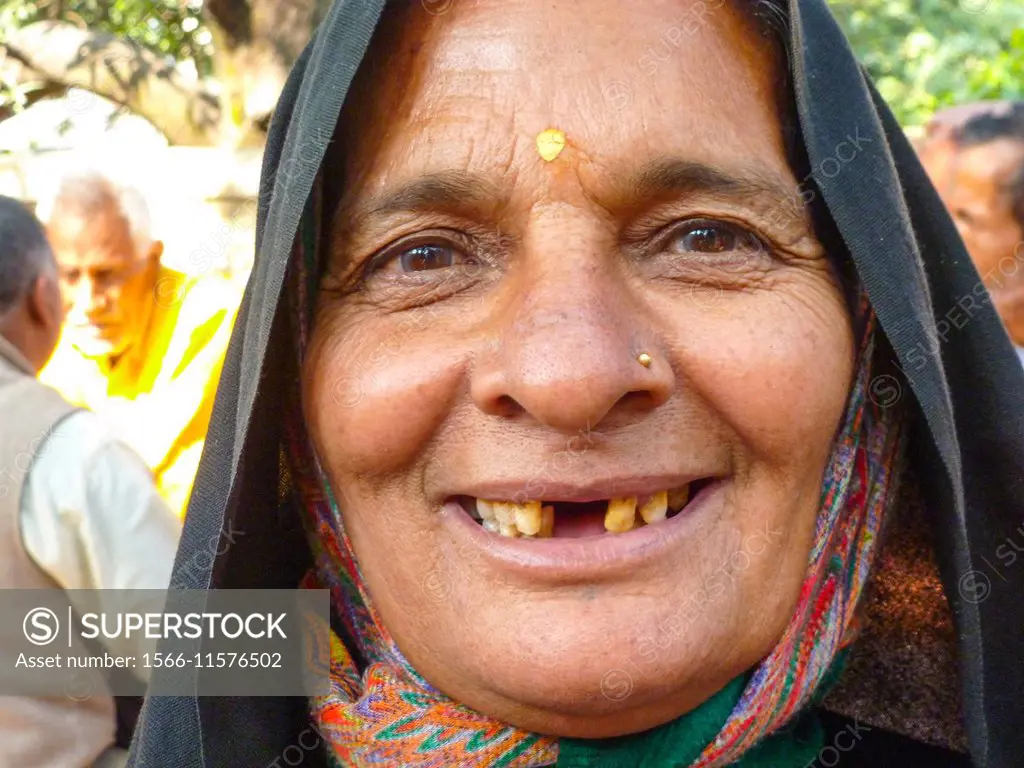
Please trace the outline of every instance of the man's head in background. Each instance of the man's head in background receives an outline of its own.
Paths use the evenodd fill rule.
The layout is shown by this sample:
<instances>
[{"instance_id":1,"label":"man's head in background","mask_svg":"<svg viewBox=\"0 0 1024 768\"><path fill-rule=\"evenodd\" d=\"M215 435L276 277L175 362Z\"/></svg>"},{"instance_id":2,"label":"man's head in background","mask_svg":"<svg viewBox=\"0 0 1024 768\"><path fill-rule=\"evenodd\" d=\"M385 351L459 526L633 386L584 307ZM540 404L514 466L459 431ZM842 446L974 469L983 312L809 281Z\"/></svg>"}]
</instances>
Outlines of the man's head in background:
<instances>
[{"instance_id":1,"label":"man's head in background","mask_svg":"<svg viewBox=\"0 0 1024 768\"><path fill-rule=\"evenodd\" d=\"M973 261L991 293L1011 336L1018 345L1024 345L1024 307L1019 307L1024 297L1024 264L1018 263L1024 254L1024 102L1001 102L989 104L971 105L952 118L939 114L920 152L923 163L958 228Z\"/></svg>"},{"instance_id":2,"label":"man's head in background","mask_svg":"<svg viewBox=\"0 0 1024 768\"><path fill-rule=\"evenodd\" d=\"M99 174L91 172L66 178L46 208L47 231L59 264L61 281L68 313L65 333L73 345L86 357L116 359L139 342L144 334L151 315L164 245L151 237L149 212L144 198L136 189L116 184Z\"/></svg>"},{"instance_id":3,"label":"man's head in background","mask_svg":"<svg viewBox=\"0 0 1024 768\"><path fill-rule=\"evenodd\" d=\"M976 265L983 276L994 270L998 273L1000 259L1013 256L1024 240L1024 102L1018 102L1008 112L983 114L970 118L958 131L956 137L959 150L953 163L947 192L947 204Z\"/></svg>"},{"instance_id":4,"label":"man's head in background","mask_svg":"<svg viewBox=\"0 0 1024 768\"><path fill-rule=\"evenodd\" d=\"M16 200L0 195L0 334L16 347L37 371L43 367L53 352L59 339L64 314L58 280L57 265L41 224L26 207Z\"/></svg>"},{"instance_id":5,"label":"man's head in background","mask_svg":"<svg viewBox=\"0 0 1024 768\"><path fill-rule=\"evenodd\" d=\"M915 143L915 149L936 187L947 180L951 165L958 152L957 132L971 119L981 115L1000 112L1011 107L1014 102L1004 101L987 101L967 104L941 110L935 113L924 128L924 133Z\"/></svg>"}]
</instances>

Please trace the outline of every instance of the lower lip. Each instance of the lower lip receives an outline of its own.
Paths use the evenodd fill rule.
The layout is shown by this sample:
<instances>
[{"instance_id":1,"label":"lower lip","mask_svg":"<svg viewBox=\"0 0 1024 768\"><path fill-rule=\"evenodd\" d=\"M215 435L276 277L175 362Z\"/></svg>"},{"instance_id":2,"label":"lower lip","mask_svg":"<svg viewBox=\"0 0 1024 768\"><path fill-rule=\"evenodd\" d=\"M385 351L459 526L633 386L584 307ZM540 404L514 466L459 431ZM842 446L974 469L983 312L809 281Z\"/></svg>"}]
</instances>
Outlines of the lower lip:
<instances>
[{"instance_id":1,"label":"lower lip","mask_svg":"<svg viewBox=\"0 0 1024 768\"><path fill-rule=\"evenodd\" d=\"M445 503L440 514L441 523L459 545L472 545L480 550L478 559L494 568L528 580L545 581L561 584L618 580L625 572L633 572L672 553L693 534L696 520L721 501L726 484L725 480L717 480L704 486L678 514L660 523L644 526L622 534L607 533L583 538L561 538L527 539L507 537L487 531L470 516L456 500Z\"/></svg>"},{"instance_id":2,"label":"lower lip","mask_svg":"<svg viewBox=\"0 0 1024 768\"><path fill-rule=\"evenodd\" d=\"M103 324L92 324L74 327L77 334L84 336L100 337L108 335L117 327L111 323L105 323Z\"/></svg>"}]
</instances>

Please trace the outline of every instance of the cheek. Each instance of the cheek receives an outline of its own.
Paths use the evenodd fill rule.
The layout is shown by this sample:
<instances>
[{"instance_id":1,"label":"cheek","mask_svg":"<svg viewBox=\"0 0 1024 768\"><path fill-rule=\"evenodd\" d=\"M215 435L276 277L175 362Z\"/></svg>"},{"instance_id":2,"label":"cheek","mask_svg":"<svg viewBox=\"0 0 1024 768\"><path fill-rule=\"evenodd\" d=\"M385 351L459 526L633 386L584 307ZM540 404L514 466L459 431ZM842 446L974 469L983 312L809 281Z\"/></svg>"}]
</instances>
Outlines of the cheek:
<instances>
[{"instance_id":1,"label":"cheek","mask_svg":"<svg viewBox=\"0 0 1024 768\"><path fill-rule=\"evenodd\" d=\"M847 309L838 292L825 279L799 282L749 294L724 295L714 308L688 320L678 331L682 340L684 380L737 434L751 462L807 470L807 461L821 461L831 446L832 438L846 401L853 370L853 340Z\"/></svg>"},{"instance_id":2,"label":"cheek","mask_svg":"<svg viewBox=\"0 0 1024 768\"><path fill-rule=\"evenodd\" d=\"M305 415L318 448L330 466L357 475L377 475L391 473L422 458L423 448L448 416L459 390L458 383L463 374L463 358L454 347L433 339L426 326L377 320L371 324L352 323L345 318L327 316L317 320L302 378L307 383L304 398Z\"/></svg>"},{"instance_id":3,"label":"cheek","mask_svg":"<svg viewBox=\"0 0 1024 768\"><path fill-rule=\"evenodd\" d=\"M117 285L112 286L105 291L110 300L116 303L131 305L132 312L141 307L147 302L154 303L165 308L173 308L174 304L180 299L173 287L168 291L168 286L153 282L151 276L145 270L141 273L133 276L126 281Z\"/></svg>"},{"instance_id":4,"label":"cheek","mask_svg":"<svg viewBox=\"0 0 1024 768\"><path fill-rule=\"evenodd\" d=\"M1017 261L1024 248L1024 230L1013 220L1005 222L999 229L998 238L998 258L997 267L1009 277L1020 267Z\"/></svg>"},{"instance_id":5,"label":"cheek","mask_svg":"<svg viewBox=\"0 0 1024 768\"><path fill-rule=\"evenodd\" d=\"M965 246L980 276L987 280L997 280L1001 277L1000 262L1006 255L1012 258L1013 250L1013 243L999 233L977 228L967 228L962 234Z\"/></svg>"}]
</instances>

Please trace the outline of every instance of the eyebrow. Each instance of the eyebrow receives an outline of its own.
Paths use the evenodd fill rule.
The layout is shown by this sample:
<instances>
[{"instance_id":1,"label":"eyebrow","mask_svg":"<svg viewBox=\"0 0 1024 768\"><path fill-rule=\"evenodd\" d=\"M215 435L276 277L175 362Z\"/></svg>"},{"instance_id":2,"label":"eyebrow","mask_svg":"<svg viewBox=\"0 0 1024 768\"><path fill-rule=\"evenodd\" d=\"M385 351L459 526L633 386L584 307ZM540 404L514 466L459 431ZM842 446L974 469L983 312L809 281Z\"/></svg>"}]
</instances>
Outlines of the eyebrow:
<instances>
[{"instance_id":1,"label":"eyebrow","mask_svg":"<svg viewBox=\"0 0 1024 768\"><path fill-rule=\"evenodd\" d=\"M365 220L384 217L395 213L443 210L454 213L467 212L485 206L489 207L505 200L505 196L496 184L483 174L452 170L427 174L383 193L353 207L350 211L352 226L357 226ZM339 209L339 213L346 215L344 203Z\"/></svg>"},{"instance_id":2,"label":"eyebrow","mask_svg":"<svg viewBox=\"0 0 1024 768\"><path fill-rule=\"evenodd\" d=\"M745 201L756 201L759 207L791 209L797 204L799 190L776 174L751 166L742 167L734 171L726 171L703 163L667 157L649 163L632 177L628 190L635 200L647 200L670 196L681 196L701 193Z\"/></svg>"},{"instance_id":3,"label":"eyebrow","mask_svg":"<svg viewBox=\"0 0 1024 768\"><path fill-rule=\"evenodd\" d=\"M683 196L703 193L746 202L757 201L757 208L792 210L797 204L799 190L774 173L751 166L728 171L704 163L665 156L648 163L617 190L615 198L625 207L670 196ZM427 174L372 197L366 202L355 202L349 210L344 204L337 210L343 220L348 219L349 227L356 228L365 221L405 212L441 211L468 214L507 203L508 195L488 175L455 170Z\"/></svg>"}]
</instances>

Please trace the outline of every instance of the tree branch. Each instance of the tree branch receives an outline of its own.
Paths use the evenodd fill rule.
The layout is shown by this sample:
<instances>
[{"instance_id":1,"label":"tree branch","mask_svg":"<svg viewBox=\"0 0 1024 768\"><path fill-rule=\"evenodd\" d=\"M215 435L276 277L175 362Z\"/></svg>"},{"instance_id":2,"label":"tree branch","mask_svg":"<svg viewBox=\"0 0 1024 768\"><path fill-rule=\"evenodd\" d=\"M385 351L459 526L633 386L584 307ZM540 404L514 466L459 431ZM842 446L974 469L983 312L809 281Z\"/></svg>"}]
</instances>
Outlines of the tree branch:
<instances>
[{"instance_id":1,"label":"tree branch","mask_svg":"<svg viewBox=\"0 0 1024 768\"><path fill-rule=\"evenodd\" d=\"M251 8L246 0L207 0L204 4L204 12L217 23L223 32L226 44L233 48L251 43L253 35Z\"/></svg>"},{"instance_id":2,"label":"tree branch","mask_svg":"<svg viewBox=\"0 0 1024 768\"><path fill-rule=\"evenodd\" d=\"M79 28L64 22L45 21L35 23L14 32L2 45L10 56L51 81L92 91L124 106L148 119L175 144L209 145L217 143L221 126L219 100L200 87L183 80L173 67L166 64L155 54L129 41L104 33Z\"/></svg>"}]
</instances>

